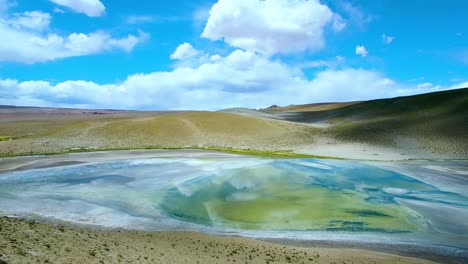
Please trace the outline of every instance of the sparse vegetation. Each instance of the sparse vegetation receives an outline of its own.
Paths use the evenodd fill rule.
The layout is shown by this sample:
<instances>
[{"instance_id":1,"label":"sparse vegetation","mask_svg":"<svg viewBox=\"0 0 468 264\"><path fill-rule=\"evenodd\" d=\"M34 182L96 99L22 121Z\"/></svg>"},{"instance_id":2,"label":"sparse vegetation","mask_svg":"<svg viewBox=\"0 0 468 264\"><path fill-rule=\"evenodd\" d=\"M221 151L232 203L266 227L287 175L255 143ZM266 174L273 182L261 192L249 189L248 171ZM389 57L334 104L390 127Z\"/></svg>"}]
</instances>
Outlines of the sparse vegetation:
<instances>
[{"instance_id":1,"label":"sparse vegetation","mask_svg":"<svg viewBox=\"0 0 468 264\"><path fill-rule=\"evenodd\" d=\"M310 248L299 248L274 244L242 238L220 237L188 232L156 232L126 231L101 231L82 229L74 229L61 226L57 227L40 223L31 226L28 221L3 217L0 220L0 247L2 251L0 258L0 263L54 263L58 260L62 263L195 263L251 263L255 264L274 263L374 263L429 263L428 261L394 255L356 250ZM65 232L59 231L58 228L63 228Z\"/></svg>"},{"instance_id":2,"label":"sparse vegetation","mask_svg":"<svg viewBox=\"0 0 468 264\"><path fill-rule=\"evenodd\" d=\"M316 145L325 140L330 146L351 143L368 145L399 150L403 153L420 153L416 157L432 157L432 153L439 154L439 158L447 157L462 159L468 158L468 88L450 91L407 97L369 101L360 103L319 105L311 111L304 111L312 106L305 107L303 112L294 112L287 115L280 111L269 111L268 118L255 116L256 111L251 111L246 114L237 114L222 112L135 112L109 111L99 115L59 109L45 113L24 109L22 113L9 112L0 122L0 135L15 135L0 137L0 157L41 154L52 154L109 150L152 149L205 149L271 157L311 157L336 156L355 158L338 153L332 155L314 151ZM328 124L323 127L310 126L311 123ZM304 151L316 155L303 155ZM294 106L297 111L302 106Z\"/></svg>"},{"instance_id":3,"label":"sparse vegetation","mask_svg":"<svg viewBox=\"0 0 468 264\"><path fill-rule=\"evenodd\" d=\"M14 138L15 137L7 136L0 136L0 141L4 141L13 140Z\"/></svg>"},{"instance_id":4,"label":"sparse vegetation","mask_svg":"<svg viewBox=\"0 0 468 264\"><path fill-rule=\"evenodd\" d=\"M107 117L103 115L90 121L82 120L89 117L77 117L73 120L63 119L52 119L48 122L42 121L22 122L18 127L14 121L1 123L0 133L14 133L22 135L21 139L10 142L2 142L1 155L6 156L41 154L47 154L104 150L137 149L215 149L275 156L293 156L289 151L294 147L312 142L316 130L307 126L277 121L264 120L256 118L226 113L206 112L191 112L187 113L176 113L161 115L154 112L151 116L149 113Z\"/></svg>"},{"instance_id":5,"label":"sparse vegetation","mask_svg":"<svg viewBox=\"0 0 468 264\"><path fill-rule=\"evenodd\" d=\"M450 153L460 158L468 158L468 96L468 88L411 96L354 103L343 107L333 108L318 111L314 110L309 111L310 105L293 107L297 112L287 115L277 115L283 119L299 123L326 123L331 126L323 128L317 138L328 137L338 142L360 143L390 148L421 152L446 154ZM337 104L327 104L333 106Z\"/></svg>"}]
</instances>

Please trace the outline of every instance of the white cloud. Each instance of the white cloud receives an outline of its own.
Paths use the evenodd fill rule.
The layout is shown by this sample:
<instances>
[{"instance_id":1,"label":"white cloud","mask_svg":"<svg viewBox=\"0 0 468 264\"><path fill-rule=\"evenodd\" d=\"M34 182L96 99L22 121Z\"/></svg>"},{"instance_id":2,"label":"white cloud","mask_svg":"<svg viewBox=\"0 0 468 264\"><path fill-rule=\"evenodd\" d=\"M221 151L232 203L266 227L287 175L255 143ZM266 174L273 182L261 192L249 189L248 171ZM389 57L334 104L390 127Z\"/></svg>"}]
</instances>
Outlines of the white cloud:
<instances>
[{"instance_id":1,"label":"white cloud","mask_svg":"<svg viewBox=\"0 0 468 264\"><path fill-rule=\"evenodd\" d=\"M156 18L152 16L146 15L142 15L138 16L136 15L132 15L127 18L127 23L130 24L141 24L154 22Z\"/></svg>"},{"instance_id":2,"label":"white cloud","mask_svg":"<svg viewBox=\"0 0 468 264\"><path fill-rule=\"evenodd\" d=\"M17 82L13 80L3 80L0 84L0 104L29 104L33 102L37 105L113 108L121 108L144 109L150 108L169 109L206 109L221 108L228 106L243 105L247 102L259 106L268 103L269 97L259 98L264 93L277 85L284 87L302 79L302 73L277 62L272 62L254 53L237 50L226 57L221 57L217 62L203 64L195 68L181 67L169 72L156 72L148 74L137 74L129 76L124 82L117 84L99 85L93 82L77 81L69 81L53 85L47 82L40 81L26 82Z\"/></svg>"},{"instance_id":3,"label":"white cloud","mask_svg":"<svg viewBox=\"0 0 468 264\"><path fill-rule=\"evenodd\" d=\"M467 82L463 82L450 86L449 89L465 88L468 88L468 80Z\"/></svg>"},{"instance_id":4,"label":"white cloud","mask_svg":"<svg viewBox=\"0 0 468 264\"><path fill-rule=\"evenodd\" d=\"M29 30L40 31L47 29L49 26L51 18L50 14L39 11L28 11L23 13L15 13L12 18L7 20L6 23L16 28Z\"/></svg>"},{"instance_id":5,"label":"white cloud","mask_svg":"<svg viewBox=\"0 0 468 264\"><path fill-rule=\"evenodd\" d=\"M321 60L317 60L313 61L309 61L302 64L301 63L301 68L317 68L330 67L330 63L329 61Z\"/></svg>"},{"instance_id":6,"label":"white cloud","mask_svg":"<svg viewBox=\"0 0 468 264\"><path fill-rule=\"evenodd\" d=\"M67 7L76 12L85 14L88 16L93 17L97 17L102 16L105 12L105 7L101 2L100 0L48 0L58 5L62 6Z\"/></svg>"},{"instance_id":7,"label":"white cloud","mask_svg":"<svg viewBox=\"0 0 468 264\"><path fill-rule=\"evenodd\" d=\"M211 61L214 62L221 60L223 58L218 54L214 54L216 55L211 55L210 58Z\"/></svg>"},{"instance_id":8,"label":"white cloud","mask_svg":"<svg viewBox=\"0 0 468 264\"><path fill-rule=\"evenodd\" d=\"M298 65L301 69L310 68L330 68L334 69L338 67L338 66L342 66L345 59L344 57L340 56L336 56L336 57L324 60L317 60L307 61Z\"/></svg>"},{"instance_id":9,"label":"white cloud","mask_svg":"<svg viewBox=\"0 0 468 264\"><path fill-rule=\"evenodd\" d=\"M353 24L359 26L357 27L363 28L368 24L373 21L374 17L368 14L367 14L360 8L351 4L350 2L344 1L340 1L338 5L345 16L345 18Z\"/></svg>"},{"instance_id":10,"label":"white cloud","mask_svg":"<svg viewBox=\"0 0 468 264\"><path fill-rule=\"evenodd\" d=\"M55 7L53 11L55 13L63 14L65 12L63 10L57 7Z\"/></svg>"},{"instance_id":11,"label":"white cloud","mask_svg":"<svg viewBox=\"0 0 468 264\"><path fill-rule=\"evenodd\" d=\"M0 41L0 61L4 61L26 63L32 63L50 61L62 58L95 54L112 50L123 50L129 52L139 43L145 40L147 35L141 31L138 35L129 35L123 38L114 38L107 33L100 31L88 34L78 33L73 33L66 36L51 33L46 35L38 32L27 31L22 29L17 28L0 20L0 35L5 39L10 41Z\"/></svg>"},{"instance_id":12,"label":"white cloud","mask_svg":"<svg viewBox=\"0 0 468 264\"><path fill-rule=\"evenodd\" d=\"M427 82L428 83L422 83L417 85L417 88L431 88L435 86L431 83Z\"/></svg>"},{"instance_id":13,"label":"white cloud","mask_svg":"<svg viewBox=\"0 0 468 264\"><path fill-rule=\"evenodd\" d=\"M389 44L394 41L395 37L386 35L387 34L383 34L382 37L382 42L385 44Z\"/></svg>"},{"instance_id":14,"label":"white cloud","mask_svg":"<svg viewBox=\"0 0 468 264\"><path fill-rule=\"evenodd\" d=\"M332 25L335 31L342 31L347 25L343 18L339 15L338 14L334 14L333 18L333 22Z\"/></svg>"},{"instance_id":15,"label":"white cloud","mask_svg":"<svg viewBox=\"0 0 468 264\"><path fill-rule=\"evenodd\" d=\"M366 57L368 54L368 52L366 48L364 47L366 46L362 46L358 45L355 50L356 55L361 55L359 56Z\"/></svg>"},{"instance_id":16,"label":"white cloud","mask_svg":"<svg viewBox=\"0 0 468 264\"><path fill-rule=\"evenodd\" d=\"M201 37L213 40L223 40L231 46L270 55L278 53L284 53L301 52L306 50L316 51L324 47L325 43L323 31L326 25L334 21L334 29L340 29L344 28L344 22L325 5L321 4L318 0L271 0L267 1L251 0L220 0L211 8L209 17Z\"/></svg>"},{"instance_id":17,"label":"white cloud","mask_svg":"<svg viewBox=\"0 0 468 264\"><path fill-rule=\"evenodd\" d=\"M138 35L128 35L122 38L115 38L103 31L97 31L89 34L79 33L73 33L62 36L52 32L49 28L51 18L50 14L39 11L29 11L22 13L16 13L11 15L5 14L0 20L0 35L4 41L0 41L0 61L26 63L30 64L40 62L50 61L62 58L89 55L114 50L123 50L129 52L139 43L144 41L148 37L145 33L140 31Z\"/></svg>"},{"instance_id":18,"label":"white cloud","mask_svg":"<svg viewBox=\"0 0 468 264\"><path fill-rule=\"evenodd\" d=\"M273 61L253 52L237 50L225 57L214 55L214 60L195 67L180 67L168 72L155 72L147 74L133 74L121 83L109 84L101 84L85 81L67 81L56 84L44 81L35 81L19 82L15 80L0 80L0 104L97 108L140 109L205 109L212 110L233 107L264 107L273 104L283 105L332 101L362 100L405 95L449 89L462 86L446 87L416 87L399 84L377 72L351 68L339 70L329 69L321 71L312 79L307 79L300 69L289 66L278 61Z\"/></svg>"},{"instance_id":19,"label":"white cloud","mask_svg":"<svg viewBox=\"0 0 468 264\"><path fill-rule=\"evenodd\" d=\"M170 55L170 58L174 60L183 60L188 58L193 57L201 53L193 47L190 43L185 42L177 47L175 51Z\"/></svg>"}]
</instances>

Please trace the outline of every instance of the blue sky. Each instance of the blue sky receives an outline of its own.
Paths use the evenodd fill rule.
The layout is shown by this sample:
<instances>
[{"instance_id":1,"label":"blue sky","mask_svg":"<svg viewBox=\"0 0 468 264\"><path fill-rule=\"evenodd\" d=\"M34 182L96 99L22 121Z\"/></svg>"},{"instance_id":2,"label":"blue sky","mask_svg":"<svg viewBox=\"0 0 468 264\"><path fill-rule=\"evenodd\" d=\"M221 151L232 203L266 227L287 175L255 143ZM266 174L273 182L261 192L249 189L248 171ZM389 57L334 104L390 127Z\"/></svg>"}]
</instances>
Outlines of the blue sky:
<instances>
[{"instance_id":1,"label":"blue sky","mask_svg":"<svg viewBox=\"0 0 468 264\"><path fill-rule=\"evenodd\" d=\"M129 109L202 109L213 110L232 107L264 107L274 104L283 105L320 102L361 100L415 94L464 87L468 87L468 27L465 22L468 2L456 0L437 1L433 0L382 0L378 1L356 0L263 0L172 1L39 0L0 0L0 104L69 107Z\"/></svg>"}]
</instances>

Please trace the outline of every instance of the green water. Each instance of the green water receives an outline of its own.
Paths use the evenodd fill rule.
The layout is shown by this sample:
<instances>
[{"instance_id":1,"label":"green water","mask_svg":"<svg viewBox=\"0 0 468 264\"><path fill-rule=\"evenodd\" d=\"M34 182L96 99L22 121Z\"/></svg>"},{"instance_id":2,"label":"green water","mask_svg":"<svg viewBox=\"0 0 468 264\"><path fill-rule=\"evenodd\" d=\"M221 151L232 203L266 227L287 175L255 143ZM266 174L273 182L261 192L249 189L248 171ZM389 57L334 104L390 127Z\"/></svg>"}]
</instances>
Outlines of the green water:
<instances>
[{"instance_id":1,"label":"green water","mask_svg":"<svg viewBox=\"0 0 468 264\"><path fill-rule=\"evenodd\" d=\"M361 167L347 172L331 171L280 162L221 172L192 180L170 189L163 200L161 207L169 215L178 219L208 225L230 227L245 229L274 230L336 230L359 231L408 232L426 227L424 219L414 211L375 195L379 182L392 181L393 188L404 185L420 189L428 189L422 184L409 179L388 176L385 171L376 170L375 176L378 180L364 192L352 187L353 177L367 177Z\"/></svg>"}]
</instances>

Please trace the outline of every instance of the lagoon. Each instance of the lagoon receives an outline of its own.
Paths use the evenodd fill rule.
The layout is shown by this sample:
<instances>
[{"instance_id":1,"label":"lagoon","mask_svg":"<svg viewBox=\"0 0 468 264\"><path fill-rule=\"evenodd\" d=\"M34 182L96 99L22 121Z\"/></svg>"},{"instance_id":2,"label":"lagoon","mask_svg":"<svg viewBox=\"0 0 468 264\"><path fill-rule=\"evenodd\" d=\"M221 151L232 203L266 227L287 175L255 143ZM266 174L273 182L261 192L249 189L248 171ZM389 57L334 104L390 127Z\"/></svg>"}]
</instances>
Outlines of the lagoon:
<instances>
[{"instance_id":1,"label":"lagoon","mask_svg":"<svg viewBox=\"0 0 468 264\"><path fill-rule=\"evenodd\" d=\"M440 245L468 249L468 226L464 220L468 218L468 198L464 188L448 188L446 183L454 179L449 177L446 182L439 178L427 179L427 175L455 174L457 180L465 185L467 177L463 175L464 170L441 170L446 163L448 167L465 168L466 162L440 162L434 167L418 166L419 170L404 170L372 163L326 159L272 159L249 157L229 157L209 158L203 157L173 158L145 158L95 162L0 173L0 212L5 215L71 223L103 228L118 228L173 231L185 230L221 234L233 234L256 237L382 241Z\"/></svg>"}]
</instances>

